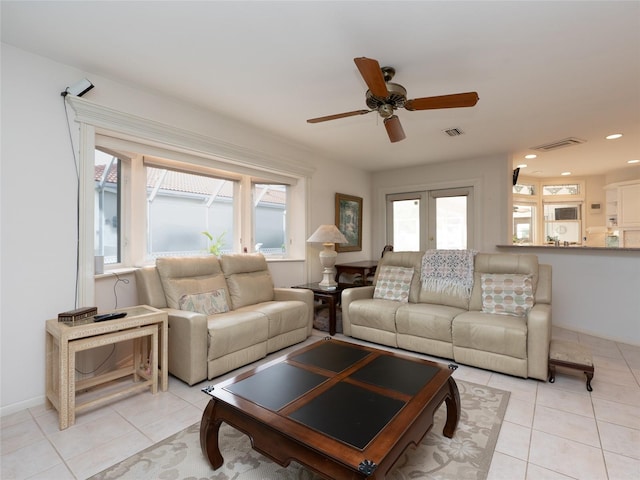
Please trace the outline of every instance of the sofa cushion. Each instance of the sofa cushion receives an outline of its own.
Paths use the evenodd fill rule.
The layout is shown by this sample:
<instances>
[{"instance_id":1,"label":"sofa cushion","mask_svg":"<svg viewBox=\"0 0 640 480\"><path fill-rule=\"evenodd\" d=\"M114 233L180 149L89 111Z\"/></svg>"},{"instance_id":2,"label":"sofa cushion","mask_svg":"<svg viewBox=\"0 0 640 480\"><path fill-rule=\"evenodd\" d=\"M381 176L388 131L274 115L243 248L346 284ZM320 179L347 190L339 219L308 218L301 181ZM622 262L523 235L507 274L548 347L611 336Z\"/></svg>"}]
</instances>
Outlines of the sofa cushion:
<instances>
[{"instance_id":1,"label":"sofa cushion","mask_svg":"<svg viewBox=\"0 0 640 480\"><path fill-rule=\"evenodd\" d=\"M507 315L522 316L526 316L533 305L533 295L531 275L511 274L481 274L483 308L483 312Z\"/></svg>"},{"instance_id":2,"label":"sofa cushion","mask_svg":"<svg viewBox=\"0 0 640 480\"><path fill-rule=\"evenodd\" d=\"M225 289L221 288L210 292L191 294L185 294L180 297L179 302L180 310L187 310L203 314L208 316L210 315L228 312L229 310L228 304L226 298Z\"/></svg>"},{"instance_id":3,"label":"sofa cushion","mask_svg":"<svg viewBox=\"0 0 640 480\"><path fill-rule=\"evenodd\" d=\"M227 304L231 304L226 282L217 257L213 256L204 256L202 257L190 257L158 258L155 263L166 296L168 308L180 309L179 300L184 295L195 294L214 291L223 288L227 297Z\"/></svg>"},{"instance_id":4,"label":"sofa cushion","mask_svg":"<svg viewBox=\"0 0 640 480\"><path fill-rule=\"evenodd\" d=\"M381 269L378 276L374 292L373 298L398 301L406 303L409 297L411 283L414 272L414 268L391 266L384 265Z\"/></svg>"},{"instance_id":5,"label":"sofa cushion","mask_svg":"<svg viewBox=\"0 0 640 480\"><path fill-rule=\"evenodd\" d=\"M259 254L233 254L222 256L220 261L227 283L233 309L241 308L245 306L274 300L274 284L268 268L267 262L263 255Z\"/></svg>"},{"instance_id":6,"label":"sofa cushion","mask_svg":"<svg viewBox=\"0 0 640 480\"><path fill-rule=\"evenodd\" d=\"M396 329L395 322L395 315L398 308L403 304L396 301L377 299L364 299L351 302L349 309L349 316L352 325L359 325L371 328L395 333Z\"/></svg>"},{"instance_id":7,"label":"sofa cushion","mask_svg":"<svg viewBox=\"0 0 640 480\"><path fill-rule=\"evenodd\" d=\"M222 315L213 315L208 318L208 351L207 360L211 361L217 358L223 357L231 353L241 351L259 343L265 342L265 349L268 336L268 319L264 314L254 311L246 311L240 312L232 311Z\"/></svg>"},{"instance_id":8,"label":"sofa cushion","mask_svg":"<svg viewBox=\"0 0 640 480\"><path fill-rule=\"evenodd\" d=\"M527 324L525 318L470 311L461 314L455 317L452 323L452 335L454 347L460 347L495 353L522 359L527 359Z\"/></svg>"},{"instance_id":9,"label":"sofa cushion","mask_svg":"<svg viewBox=\"0 0 640 480\"><path fill-rule=\"evenodd\" d=\"M396 313L396 326L398 334L404 334L452 343L452 334L451 327L453 318L466 310L443 305L425 304L408 304L400 307Z\"/></svg>"},{"instance_id":10,"label":"sofa cushion","mask_svg":"<svg viewBox=\"0 0 640 480\"><path fill-rule=\"evenodd\" d=\"M237 312L250 311L260 312L268 318L268 338L272 338L291 331L307 327L309 322L309 312L307 304L301 301L294 300L292 301L277 301L265 302L243 307Z\"/></svg>"}]
</instances>

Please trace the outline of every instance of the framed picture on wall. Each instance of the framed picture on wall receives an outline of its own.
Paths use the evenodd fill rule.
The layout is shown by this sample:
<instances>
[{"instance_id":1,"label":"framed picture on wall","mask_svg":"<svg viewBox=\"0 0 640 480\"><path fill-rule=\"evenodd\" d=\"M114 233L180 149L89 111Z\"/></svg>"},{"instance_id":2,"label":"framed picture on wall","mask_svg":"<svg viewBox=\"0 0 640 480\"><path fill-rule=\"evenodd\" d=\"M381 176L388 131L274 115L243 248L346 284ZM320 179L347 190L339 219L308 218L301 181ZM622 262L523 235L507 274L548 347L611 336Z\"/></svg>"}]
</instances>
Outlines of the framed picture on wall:
<instances>
[{"instance_id":1,"label":"framed picture on wall","mask_svg":"<svg viewBox=\"0 0 640 480\"><path fill-rule=\"evenodd\" d=\"M337 252L362 251L362 220L363 198L339 193L336 193L335 200L335 223L339 230L344 234L348 241L346 244L336 244L335 248Z\"/></svg>"}]
</instances>

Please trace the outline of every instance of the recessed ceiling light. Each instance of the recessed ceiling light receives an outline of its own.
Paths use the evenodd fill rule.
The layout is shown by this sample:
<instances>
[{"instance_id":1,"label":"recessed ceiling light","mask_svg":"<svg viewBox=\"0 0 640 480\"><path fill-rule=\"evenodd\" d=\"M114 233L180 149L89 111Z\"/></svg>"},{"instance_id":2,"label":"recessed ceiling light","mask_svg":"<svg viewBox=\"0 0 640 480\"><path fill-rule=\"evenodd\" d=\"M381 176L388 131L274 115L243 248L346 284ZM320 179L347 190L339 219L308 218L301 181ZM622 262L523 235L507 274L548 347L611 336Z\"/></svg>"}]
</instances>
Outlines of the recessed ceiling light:
<instances>
[{"instance_id":1,"label":"recessed ceiling light","mask_svg":"<svg viewBox=\"0 0 640 480\"><path fill-rule=\"evenodd\" d=\"M529 165L525 164L521 164L517 165L517 168L525 168Z\"/></svg>"},{"instance_id":2,"label":"recessed ceiling light","mask_svg":"<svg viewBox=\"0 0 640 480\"><path fill-rule=\"evenodd\" d=\"M612 134L605 137L605 138L609 140L621 138L623 135L619 133L615 133L617 134Z\"/></svg>"},{"instance_id":3,"label":"recessed ceiling light","mask_svg":"<svg viewBox=\"0 0 640 480\"><path fill-rule=\"evenodd\" d=\"M525 155L524 159L533 159L537 158L537 155L533 154L532 154Z\"/></svg>"},{"instance_id":4,"label":"recessed ceiling light","mask_svg":"<svg viewBox=\"0 0 640 480\"><path fill-rule=\"evenodd\" d=\"M640 160L638 159L632 159L634 160L630 160L626 163L632 164L636 164L640 163Z\"/></svg>"},{"instance_id":5,"label":"recessed ceiling light","mask_svg":"<svg viewBox=\"0 0 640 480\"><path fill-rule=\"evenodd\" d=\"M562 174L560 175L565 176L571 175L571 172L567 172L569 171L565 172L560 173Z\"/></svg>"}]
</instances>

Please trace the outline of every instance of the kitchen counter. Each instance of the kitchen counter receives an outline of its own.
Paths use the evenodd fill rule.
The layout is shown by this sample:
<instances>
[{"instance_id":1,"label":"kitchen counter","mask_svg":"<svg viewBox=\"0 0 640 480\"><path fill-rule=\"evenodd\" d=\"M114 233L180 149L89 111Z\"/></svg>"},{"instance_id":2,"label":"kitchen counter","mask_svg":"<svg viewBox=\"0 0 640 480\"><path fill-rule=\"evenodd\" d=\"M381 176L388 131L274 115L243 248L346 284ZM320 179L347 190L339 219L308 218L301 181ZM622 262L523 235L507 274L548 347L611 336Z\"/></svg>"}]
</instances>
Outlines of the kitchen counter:
<instances>
[{"instance_id":1,"label":"kitchen counter","mask_svg":"<svg viewBox=\"0 0 640 480\"><path fill-rule=\"evenodd\" d=\"M542 249L552 251L564 251L571 250L572 252L578 250L588 251L601 253L618 252L640 252L640 248L610 247L595 247L576 245L565 246L545 245L530 245L508 244L504 244L495 246L498 248L531 249Z\"/></svg>"}]
</instances>

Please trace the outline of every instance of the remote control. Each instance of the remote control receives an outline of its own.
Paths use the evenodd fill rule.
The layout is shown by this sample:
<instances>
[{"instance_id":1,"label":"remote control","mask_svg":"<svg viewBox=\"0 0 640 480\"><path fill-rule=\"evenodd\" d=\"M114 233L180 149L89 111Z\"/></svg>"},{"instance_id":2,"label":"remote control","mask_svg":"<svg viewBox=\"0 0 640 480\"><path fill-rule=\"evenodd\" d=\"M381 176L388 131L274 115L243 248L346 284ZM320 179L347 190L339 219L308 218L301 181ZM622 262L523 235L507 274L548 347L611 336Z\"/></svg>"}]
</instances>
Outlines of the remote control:
<instances>
[{"instance_id":1,"label":"remote control","mask_svg":"<svg viewBox=\"0 0 640 480\"><path fill-rule=\"evenodd\" d=\"M113 312L115 313L111 313L96 315L94 317L94 322L98 322L116 319L122 318L126 316L128 314L125 312Z\"/></svg>"}]
</instances>

